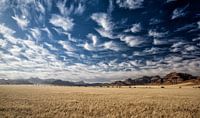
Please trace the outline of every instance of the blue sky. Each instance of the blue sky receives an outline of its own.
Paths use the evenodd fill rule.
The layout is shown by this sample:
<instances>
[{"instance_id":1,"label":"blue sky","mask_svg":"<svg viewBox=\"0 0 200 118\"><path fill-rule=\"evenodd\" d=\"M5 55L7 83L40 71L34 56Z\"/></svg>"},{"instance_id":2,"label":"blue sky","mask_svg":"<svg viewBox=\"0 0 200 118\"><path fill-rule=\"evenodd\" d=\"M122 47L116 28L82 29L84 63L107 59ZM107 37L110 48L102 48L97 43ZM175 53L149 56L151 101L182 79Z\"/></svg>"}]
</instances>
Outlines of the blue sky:
<instances>
[{"instance_id":1,"label":"blue sky","mask_svg":"<svg viewBox=\"0 0 200 118\"><path fill-rule=\"evenodd\" d=\"M173 71L182 72L199 75L200 69L200 1L196 0L26 0L0 0L0 78L16 79L23 78L38 77L43 79L52 78L73 81L78 81L83 80L89 82L107 82L117 80L125 79L129 77L133 78L145 75L163 75Z\"/></svg>"}]
</instances>

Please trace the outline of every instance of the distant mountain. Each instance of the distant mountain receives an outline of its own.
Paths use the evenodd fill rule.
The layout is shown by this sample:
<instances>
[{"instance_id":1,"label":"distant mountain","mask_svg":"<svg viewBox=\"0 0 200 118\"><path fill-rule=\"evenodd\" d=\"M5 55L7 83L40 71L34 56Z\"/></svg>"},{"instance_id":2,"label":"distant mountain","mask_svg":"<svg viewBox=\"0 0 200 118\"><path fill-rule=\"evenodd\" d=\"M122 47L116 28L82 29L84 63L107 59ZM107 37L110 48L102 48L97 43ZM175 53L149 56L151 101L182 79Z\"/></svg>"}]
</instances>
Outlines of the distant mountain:
<instances>
[{"instance_id":1,"label":"distant mountain","mask_svg":"<svg viewBox=\"0 0 200 118\"><path fill-rule=\"evenodd\" d=\"M151 85L168 84L177 84L187 82L191 82L195 84L200 84L200 77L189 75L191 74L172 72L163 77L158 76L160 75L154 76L145 76L138 78L133 79L129 78L122 81L115 81L111 83L86 83L83 81L76 82L66 81L58 79L44 79L36 78L24 79L8 80L4 79L0 79L0 84L46 84L50 85L67 86L122 86L139 85Z\"/></svg>"},{"instance_id":2,"label":"distant mountain","mask_svg":"<svg viewBox=\"0 0 200 118\"><path fill-rule=\"evenodd\" d=\"M30 82L28 80L22 79L10 80L0 79L0 84L34 84Z\"/></svg>"},{"instance_id":3,"label":"distant mountain","mask_svg":"<svg viewBox=\"0 0 200 118\"><path fill-rule=\"evenodd\" d=\"M133 79L129 78L123 81L116 81L110 84L113 85L125 86L130 85L142 85L154 83L160 83L161 79L161 77L159 76L144 76L139 78Z\"/></svg>"},{"instance_id":4,"label":"distant mountain","mask_svg":"<svg viewBox=\"0 0 200 118\"><path fill-rule=\"evenodd\" d=\"M149 86L149 84L153 85L164 84L177 84L187 82L191 82L195 84L200 84L200 77L189 75L191 74L181 73L171 72L173 73L170 73L163 77L157 76L159 75L155 76L144 76L139 78L133 79L129 78L123 81L116 81L111 83L111 85L121 86L136 85L144 85L148 84Z\"/></svg>"},{"instance_id":5,"label":"distant mountain","mask_svg":"<svg viewBox=\"0 0 200 118\"><path fill-rule=\"evenodd\" d=\"M0 85L5 84L29 84L40 85L44 84L49 85L66 86L100 86L103 84L101 83L86 83L83 81L74 82L61 80L59 79L43 79L37 78L31 77L33 78L25 79L18 79L12 80L0 79Z\"/></svg>"}]
</instances>

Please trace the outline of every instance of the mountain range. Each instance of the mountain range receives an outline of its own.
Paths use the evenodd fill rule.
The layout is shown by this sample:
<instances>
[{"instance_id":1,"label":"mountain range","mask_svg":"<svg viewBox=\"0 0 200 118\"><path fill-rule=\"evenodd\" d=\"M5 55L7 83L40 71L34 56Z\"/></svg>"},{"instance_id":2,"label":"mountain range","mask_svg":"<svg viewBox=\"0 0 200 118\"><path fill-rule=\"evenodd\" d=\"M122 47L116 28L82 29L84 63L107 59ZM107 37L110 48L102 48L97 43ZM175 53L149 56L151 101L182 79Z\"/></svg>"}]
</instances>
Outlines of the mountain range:
<instances>
[{"instance_id":1,"label":"mountain range","mask_svg":"<svg viewBox=\"0 0 200 118\"><path fill-rule=\"evenodd\" d=\"M130 78L120 81L116 81L109 83L86 83L83 81L76 82L60 80L61 79L42 79L38 78L20 79L11 80L9 79L0 79L0 84L18 84L16 85L22 84L41 85L45 84L46 85L50 85L69 86L121 86L140 85L158 85L162 84L167 85L183 83L187 82L191 82L194 84L200 84L200 76L194 76L186 73L182 73L172 72L162 77L158 76L160 75L154 76L144 76L139 78L135 78L135 79Z\"/></svg>"}]
</instances>

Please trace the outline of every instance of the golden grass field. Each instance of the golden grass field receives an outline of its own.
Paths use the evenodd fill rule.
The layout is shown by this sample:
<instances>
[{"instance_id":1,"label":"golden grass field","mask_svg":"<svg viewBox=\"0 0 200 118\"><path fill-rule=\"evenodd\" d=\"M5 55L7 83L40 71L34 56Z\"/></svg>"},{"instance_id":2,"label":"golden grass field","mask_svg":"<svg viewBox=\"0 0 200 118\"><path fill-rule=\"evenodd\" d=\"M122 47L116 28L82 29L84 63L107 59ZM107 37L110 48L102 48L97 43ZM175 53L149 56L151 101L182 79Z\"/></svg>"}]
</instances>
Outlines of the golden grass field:
<instances>
[{"instance_id":1,"label":"golden grass field","mask_svg":"<svg viewBox=\"0 0 200 118\"><path fill-rule=\"evenodd\" d=\"M191 86L183 86L181 89L177 86L165 86L165 88L161 88L158 86L144 87L146 86L138 86L135 88L121 87L123 88L111 88L89 87L70 87L48 86L24 85L0 85L0 117L3 118L20 118L29 117L36 118L40 117L47 118L86 118L147 118L155 118L159 117L164 118L166 117L171 118L175 117L178 118L200 118L200 88L194 88Z\"/></svg>"}]
</instances>

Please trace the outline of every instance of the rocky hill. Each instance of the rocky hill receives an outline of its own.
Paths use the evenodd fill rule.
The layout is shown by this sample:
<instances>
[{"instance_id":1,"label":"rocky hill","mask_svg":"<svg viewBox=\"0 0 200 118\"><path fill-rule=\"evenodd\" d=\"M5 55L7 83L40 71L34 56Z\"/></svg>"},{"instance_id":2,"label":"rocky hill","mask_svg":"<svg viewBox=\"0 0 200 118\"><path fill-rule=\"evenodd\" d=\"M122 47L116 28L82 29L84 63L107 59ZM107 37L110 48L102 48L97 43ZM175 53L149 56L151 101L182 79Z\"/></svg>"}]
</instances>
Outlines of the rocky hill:
<instances>
[{"instance_id":1,"label":"rocky hill","mask_svg":"<svg viewBox=\"0 0 200 118\"><path fill-rule=\"evenodd\" d=\"M116 81L111 83L111 85L121 86L136 85L151 85L168 84L176 84L188 82L191 82L195 84L200 84L200 77L198 76L194 76L189 74L183 73L179 73L173 72L171 73L170 73L163 77L157 76L159 75L155 76L145 76L138 78L133 79L129 78L123 81Z\"/></svg>"}]
</instances>

